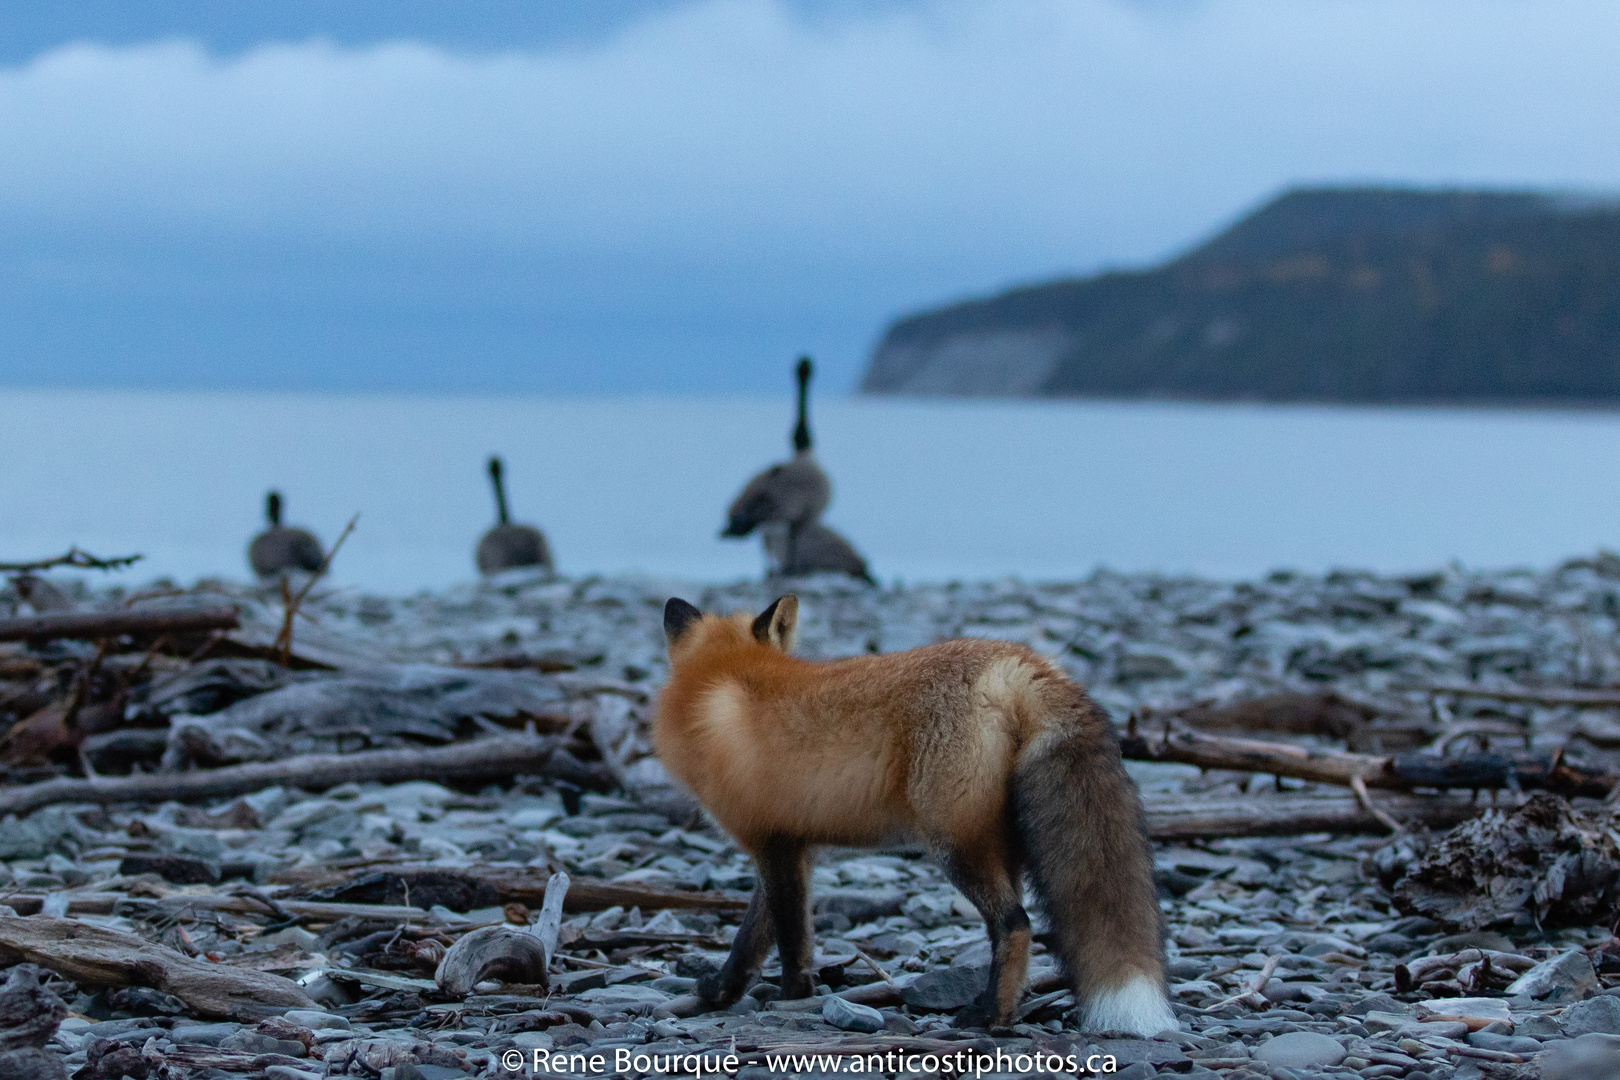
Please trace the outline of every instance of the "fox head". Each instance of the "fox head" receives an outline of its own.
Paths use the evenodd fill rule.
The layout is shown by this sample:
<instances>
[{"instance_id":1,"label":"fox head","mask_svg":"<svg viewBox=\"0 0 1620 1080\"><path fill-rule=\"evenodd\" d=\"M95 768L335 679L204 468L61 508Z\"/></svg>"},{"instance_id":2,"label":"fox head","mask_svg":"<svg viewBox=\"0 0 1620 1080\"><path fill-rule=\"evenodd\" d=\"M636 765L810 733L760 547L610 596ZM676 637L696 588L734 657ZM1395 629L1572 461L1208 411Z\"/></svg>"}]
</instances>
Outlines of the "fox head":
<instances>
[{"instance_id":1,"label":"fox head","mask_svg":"<svg viewBox=\"0 0 1620 1080\"><path fill-rule=\"evenodd\" d=\"M664 611L664 628L672 661L694 654L706 645L724 643L734 645L751 643L785 653L791 652L796 637L798 602L795 595L789 594L779 598L750 621L745 613L727 617L704 615L698 608L679 598L668 599Z\"/></svg>"}]
</instances>

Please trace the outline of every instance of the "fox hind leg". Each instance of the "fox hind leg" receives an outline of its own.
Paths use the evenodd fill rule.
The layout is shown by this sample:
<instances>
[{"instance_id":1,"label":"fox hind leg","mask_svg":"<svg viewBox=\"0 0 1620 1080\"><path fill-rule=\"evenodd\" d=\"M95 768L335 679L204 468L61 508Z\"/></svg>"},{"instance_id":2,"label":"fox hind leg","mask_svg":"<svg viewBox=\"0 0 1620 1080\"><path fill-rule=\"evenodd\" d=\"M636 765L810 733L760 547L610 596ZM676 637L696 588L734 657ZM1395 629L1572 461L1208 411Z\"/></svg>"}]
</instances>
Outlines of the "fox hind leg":
<instances>
[{"instance_id":1,"label":"fox hind leg","mask_svg":"<svg viewBox=\"0 0 1620 1080\"><path fill-rule=\"evenodd\" d=\"M774 838L765 842L755 853L756 885L729 955L722 968L699 979L695 992L712 1006L727 1007L739 1000L759 969L774 939L778 946L782 964L782 993L784 998L800 998L812 995L814 986L808 974L812 946L808 918L808 848L801 843Z\"/></svg>"},{"instance_id":2,"label":"fox hind leg","mask_svg":"<svg viewBox=\"0 0 1620 1080\"><path fill-rule=\"evenodd\" d=\"M1021 873L1017 861L1002 851L948 849L943 860L949 881L976 907L984 919L992 947L992 959L988 984L979 997L958 1015L956 1023L963 1027L1004 1026L1012 1022L1013 1013L1027 984L1031 931L1029 918L1021 902Z\"/></svg>"},{"instance_id":3,"label":"fox hind leg","mask_svg":"<svg viewBox=\"0 0 1620 1080\"><path fill-rule=\"evenodd\" d=\"M696 992L707 1003L720 1007L728 1007L740 999L762 962L772 942L774 928L763 882L758 882L734 940L730 954L721 968L704 975L697 981Z\"/></svg>"},{"instance_id":4,"label":"fox hind leg","mask_svg":"<svg viewBox=\"0 0 1620 1080\"><path fill-rule=\"evenodd\" d=\"M782 967L781 990L784 1000L811 997L815 988L809 971L812 960L813 943L808 908L809 847L798 841L775 838L765 843L755 859L762 880L755 887L763 886L776 932L779 955Z\"/></svg>"}]
</instances>

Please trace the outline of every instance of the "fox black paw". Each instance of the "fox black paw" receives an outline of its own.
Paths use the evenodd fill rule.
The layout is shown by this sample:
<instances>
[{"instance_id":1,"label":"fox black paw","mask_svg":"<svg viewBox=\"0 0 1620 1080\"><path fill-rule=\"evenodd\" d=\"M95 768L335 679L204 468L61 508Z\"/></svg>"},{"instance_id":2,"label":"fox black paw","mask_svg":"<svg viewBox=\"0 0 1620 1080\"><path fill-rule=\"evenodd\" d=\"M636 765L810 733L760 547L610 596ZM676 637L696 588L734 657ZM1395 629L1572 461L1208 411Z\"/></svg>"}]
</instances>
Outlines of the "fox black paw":
<instances>
[{"instance_id":1,"label":"fox black paw","mask_svg":"<svg viewBox=\"0 0 1620 1080\"><path fill-rule=\"evenodd\" d=\"M952 1026L959 1029L969 1028L976 1029L987 1029L1000 1024L1000 1018L992 1015L990 1011L983 1006L976 1003L964 1007L953 1017Z\"/></svg>"},{"instance_id":2,"label":"fox black paw","mask_svg":"<svg viewBox=\"0 0 1620 1080\"><path fill-rule=\"evenodd\" d=\"M693 990L701 999L710 1005L719 1008L727 1008L740 1000L754 979L746 976L741 982L730 980L724 968L712 971L707 972L698 977Z\"/></svg>"},{"instance_id":3,"label":"fox black paw","mask_svg":"<svg viewBox=\"0 0 1620 1080\"><path fill-rule=\"evenodd\" d=\"M814 981L808 975L789 981L784 977L780 996L784 1000L796 1000L808 998L814 995Z\"/></svg>"}]
</instances>

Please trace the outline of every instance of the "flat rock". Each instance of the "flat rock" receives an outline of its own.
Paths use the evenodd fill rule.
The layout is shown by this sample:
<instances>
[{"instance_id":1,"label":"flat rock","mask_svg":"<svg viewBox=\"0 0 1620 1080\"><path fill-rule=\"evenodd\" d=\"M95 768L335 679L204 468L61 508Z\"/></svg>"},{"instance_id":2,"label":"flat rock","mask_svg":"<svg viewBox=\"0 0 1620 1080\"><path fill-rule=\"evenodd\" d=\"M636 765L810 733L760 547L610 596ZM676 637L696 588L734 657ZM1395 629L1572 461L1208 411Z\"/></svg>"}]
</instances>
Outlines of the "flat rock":
<instances>
[{"instance_id":1,"label":"flat rock","mask_svg":"<svg viewBox=\"0 0 1620 1080\"><path fill-rule=\"evenodd\" d=\"M1620 1035L1620 998L1605 995L1601 995L1568 1007L1560 1018L1560 1027L1564 1033L1572 1038L1595 1033L1610 1035Z\"/></svg>"},{"instance_id":2,"label":"flat rock","mask_svg":"<svg viewBox=\"0 0 1620 1080\"><path fill-rule=\"evenodd\" d=\"M1578 1001L1597 994L1602 989L1590 960L1582 950L1571 950L1559 956L1540 963L1526 972L1507 987L1506 994L1551 1001Z\"/></svg>"},{"instance_id":3,"label":"flat rock","mask_svg":"<svg viewBox=\"0 0 1620 1080\"><path fill-rule=\"evenodd\" d=\"M1611 1080L1620 1075L1620 1037L1594 1033L1551 1045L1539 1056L1540 1080Z\"/></svg>"},{"instance_id":4,"label":"flat rock","mask_svg":"<svg viewBox=\"0 0 1620 1080\"><path fill-rule=\"evenodd\" d=\"M1442 1017L1489 1022L1502 1022L1511 1024L1512 1020L1506 1000L1498 998L1446 998L1430 1001L1420 1002L1413 1008L1414 1018L1424 1022L1430 1022ZM1615 1003L1620 1009L1620 1002Z\"/></svg>"},{"instance_id":5,"label":"flat rock","mask_svg":"<svg viewBox=\"0 0 1620 1080\"><path fill-rule=\"evenodd\" d=\"M342 1016L317 1010L293 1009L283 1014L284 1018L293 1023L313 1030L332 1029L348 1030L351 1026L350 1020Z\"/></svg>"},{"instance_id":6,"label":"flat rock","mask_svg":"<svg viewBox=\"0 0 1620 1080\"><path fill-rule=\"evenodd\" d=\"M868 1006L848 1001L835 995L826 997L822 1010L822 1018L825 1023L842 1030L867 1033L873 1033L884 1030L886 1020L879 1011Z\"/></svg>"},{"instance_id":7,"label":"flat rock","mask_svg":"<svg viewBox=\"0 0 1620 1080\"><path fill-rule=\"evenodd\" d=\"M1252 1056L1271 1065L1294 1069L1338 1065L1346 1055L1346 1050L1338 1041L1326 1035L1313 1032L1298 1031L1279 1035L1255 1049Z\"/></svg>"},{"instance_id":8,"label":"flat rock","mask_svg":"<svg viewBox=\"0 0 1620 1080\"><path fill-rule=\"evenodd\" d=\"M641 984L618 984L611 986L594 988L578 994L578 1000L594 1004L611 1005L660 1005L668 1001L671 995L647 985Z\"/></svg>"},{"instance_id":9,"label":"flat rock","mask_svg":"<svg viewBox=\"0 0 1620 1080\"><path fill-rule=\"evenodd\" d=\"M299 1041L287 1039L279 1039L272 1036L252 1031L240 1030L222 1039L217 1045L220 1049L255 1055L277 1054L289 1057L304 1057L308 1053L305 1045Z\"/></svg>"},{"instance_id":10,"label":"flat rock","mask_svg":"<svg viewBox=\"0 0 1620 1080\"><path fill-rule=\"evenodd\" d=\"M1412 1022L1411 1016L1406 1013L1385 1012L1380 1010L1369 1010L1362 1018L1362 1022L1369 1032L1376 1034L1382 1032L1391 1032L1399 1030Z\"/></svg>"},{"instance_id":11,"label":"flat rock","mask_svg":"<svg viewBox=\"0 0 1620 1080\"><path fill-rule=\"evenodd\" d=\"M218 864L205 859L185 855L171 854L132 854L122 858L117 871L121 876L134 876L147 873L155 873L167 881L177 884L217 884L221 878L221 871Z\"/></svg>"},{"instance_id":12,"label":"flat rock","mask_svg":"<svg viewBox=\"0 0 1620 1080\"><path fill-rule=\"evenodd\" d=\"M988 986L989 967L953 967L924 973L908 985L902 987L900 993L903 1001L915 1008L937 1011L950 1011L968 1005Z\"/></svg>"},{"instance_id":13,"label":"flat rock","mask_svg":"<svg viewBox=\"0 0 1620 1080\"><path fill-rule=\"evenodd\" d=\"M241 1031L241 1025L234 1023L208 1023L206 1024L178 1024L169 1032L169 1038L178 1045L193 1045L218 1046L227 1038Z\"/></svg>"},{"instance_id":14,"label":"flat rock","mask_svg":"<svg viewBox=\"0 0 1620 1080\"><path fill-rule=\"evenodd\" d=\"M1540 1053L1545 1048L1539 1040L1525 1036L1507 1035L1485 1032L1472 1032L1465 1039L1469 1045L1484 1049L1530 1056Z\"/></svg>"}]
</instances>

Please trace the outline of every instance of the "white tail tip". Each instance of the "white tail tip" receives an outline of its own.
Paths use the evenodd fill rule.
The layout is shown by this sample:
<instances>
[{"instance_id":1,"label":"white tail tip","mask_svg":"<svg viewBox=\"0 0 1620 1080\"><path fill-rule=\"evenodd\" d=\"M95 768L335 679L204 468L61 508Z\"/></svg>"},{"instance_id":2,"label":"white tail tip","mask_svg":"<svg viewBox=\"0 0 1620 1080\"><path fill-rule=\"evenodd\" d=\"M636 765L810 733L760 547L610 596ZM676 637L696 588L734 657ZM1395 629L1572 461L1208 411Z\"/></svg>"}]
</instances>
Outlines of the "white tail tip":
<instances>
[{"instance_id":1,"label":"white tail tip","mask_svg":"<svg viewBox=\"0 0 1620 1080\"><path fill-rule=\"evenodd\" d=\"M1144 976L1136 976L1117 989L1100 992L1094 996L1083 1012L1082 1029L1088 1031L1120 1031L1129 1032L1146 1038L1165 1030L1175 1030L1180 1026L1157 980Z\"/></svg>"}]
</instances>

